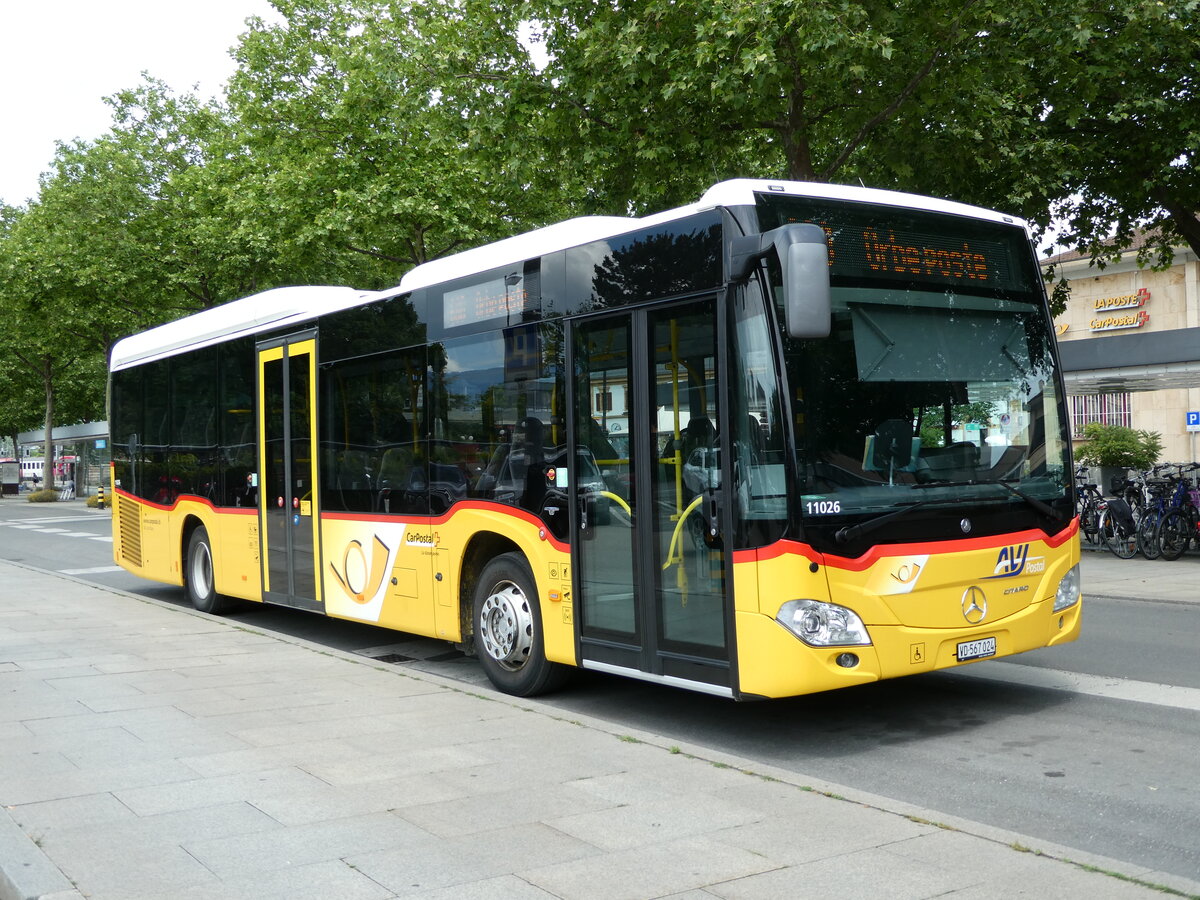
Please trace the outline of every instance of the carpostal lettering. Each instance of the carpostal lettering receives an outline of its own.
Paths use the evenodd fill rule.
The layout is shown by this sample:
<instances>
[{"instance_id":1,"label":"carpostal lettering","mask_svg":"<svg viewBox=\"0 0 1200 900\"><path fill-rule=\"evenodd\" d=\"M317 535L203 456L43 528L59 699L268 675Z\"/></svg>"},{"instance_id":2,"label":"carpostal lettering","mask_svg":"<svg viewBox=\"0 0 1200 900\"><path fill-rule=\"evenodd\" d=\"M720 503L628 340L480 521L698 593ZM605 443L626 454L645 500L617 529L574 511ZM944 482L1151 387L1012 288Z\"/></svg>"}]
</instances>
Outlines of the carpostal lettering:
<instances>
[{"instance_id":1,"label":"carpostal lettering","mask_svg":"<svg viewBox=\"0 0 1200 900\"><path fill-rule=\"evenodd\" d=\"M1142 311L1122 316L1112 316L1102 319L1093 319L1090 323L1090 329L1092 332L1141 327L1149 321L1149 313Z\"/></svg>"},{"instance_id":2,"label":"carpostal lettering","mask_svg":"<svg viewBox=\"0 0 1200 900\"><path fill-rule=\"evenodd\" d=\"M433 547L439 545L439 533L435 531L429 532L416 532L406 533L405 538L405 544L408 546L424 546Z\"/></svg>"}]
</instances>

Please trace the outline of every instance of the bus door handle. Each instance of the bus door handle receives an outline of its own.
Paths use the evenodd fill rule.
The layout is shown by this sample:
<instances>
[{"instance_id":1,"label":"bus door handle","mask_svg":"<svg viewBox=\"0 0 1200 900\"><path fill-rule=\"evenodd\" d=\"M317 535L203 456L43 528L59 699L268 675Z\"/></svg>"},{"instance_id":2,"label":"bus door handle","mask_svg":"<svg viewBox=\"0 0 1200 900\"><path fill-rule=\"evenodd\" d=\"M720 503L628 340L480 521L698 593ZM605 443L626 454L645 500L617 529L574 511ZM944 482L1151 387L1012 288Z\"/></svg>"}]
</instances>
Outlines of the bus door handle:
<instances>
[{"instance_id":1,"label":"bus door handle","mask_svg":"<svg viewBox=\"0 0 1200 900\"><path fill-rule=\"evenodd\" d=\"M591 523L589 514L590 498L587 492L580 490L577 495L578 529L580 537L585 539L591 536Z\"/></svg>"},{"instance_id":2,"label":"bus door handle","mask_svg":"<svg viewBox=\"0 0 1200 900\"><path fill-rule=\"evenodd\" d=\"M709 488L704 491L704 499L701 506L704 523L707 533L707 537L710 543L718 543L720 534L720 514L721 498L720 489Z\"/></svg>"}]
</instances>

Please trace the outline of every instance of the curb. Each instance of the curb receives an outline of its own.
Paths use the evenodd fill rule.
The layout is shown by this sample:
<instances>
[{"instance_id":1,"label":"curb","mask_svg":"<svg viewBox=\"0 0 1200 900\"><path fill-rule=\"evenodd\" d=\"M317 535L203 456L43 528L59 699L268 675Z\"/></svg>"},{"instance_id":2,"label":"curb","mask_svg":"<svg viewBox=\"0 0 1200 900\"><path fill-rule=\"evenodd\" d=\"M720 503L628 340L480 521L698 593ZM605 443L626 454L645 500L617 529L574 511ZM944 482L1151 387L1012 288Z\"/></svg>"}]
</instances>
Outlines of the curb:
<instances>
[{"instance_id":1,"label":"curb","mask_svg":"<svg viewBox=\"0 0 1200 900\"><path fill-rule=\"evenodd\" d=\"M0 809L0 900L82 900L82 896L60 870L12 818L6 809Z\"/></svg>"}]
</instances>

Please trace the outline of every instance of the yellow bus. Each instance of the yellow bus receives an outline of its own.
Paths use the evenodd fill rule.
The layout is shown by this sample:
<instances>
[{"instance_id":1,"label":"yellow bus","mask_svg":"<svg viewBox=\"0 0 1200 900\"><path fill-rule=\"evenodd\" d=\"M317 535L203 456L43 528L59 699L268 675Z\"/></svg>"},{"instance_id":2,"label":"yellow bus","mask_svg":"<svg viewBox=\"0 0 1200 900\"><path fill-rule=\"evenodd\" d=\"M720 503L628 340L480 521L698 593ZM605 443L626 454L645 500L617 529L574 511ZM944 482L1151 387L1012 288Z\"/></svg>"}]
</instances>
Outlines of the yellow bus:
<instances>
[{"instance_id":1,"label":"yellow bus","mask_svg":"<svg viewBox=\"0 0 1200 900\"><path fill-rule=\"evenodd\" d=\"M297 286L266 291L123 339L111 353L111 415L114 560L136 575L183 586L197 609L220 613L233 600L268 602L445 640L476 656L498 690L524 696L552 689L575 666L741 699L784 697L950 667L1075 640L1080 628L1079 545L1061 370L1037 262L1023 221L943 200L866 189L788 182L737 180L714 185L694 204L640 219L578 218L417 266L389 291Z\"/></svg>"}]
</instances>

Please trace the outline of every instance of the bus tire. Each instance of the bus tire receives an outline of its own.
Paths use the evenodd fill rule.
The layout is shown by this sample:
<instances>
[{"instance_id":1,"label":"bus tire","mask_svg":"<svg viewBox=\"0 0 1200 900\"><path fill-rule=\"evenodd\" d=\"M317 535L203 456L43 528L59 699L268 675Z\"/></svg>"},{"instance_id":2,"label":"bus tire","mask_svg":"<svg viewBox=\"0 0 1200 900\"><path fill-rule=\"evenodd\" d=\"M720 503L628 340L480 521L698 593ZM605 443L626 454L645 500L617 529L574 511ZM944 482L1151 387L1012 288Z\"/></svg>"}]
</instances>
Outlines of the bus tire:
<instances>
[{"instance_id":1,"label":"bus tire","mask_svg":"<svg viewBox=\"0 0 1200 900\"><path fill-rule=\"evenodd\" d=\"M220 614L228 610L229 604L227 599L216 593L215 586L215 574L211 544L205 526L199 526L194 529L189 538L184 569L184 582L189 601L197 610L212 614Z\"/></svg>"},{"instance_id":2,"label":"bus tire","mask_svg":"<svg viewBox=\"0 0 1200 900\"><path fill-rule=\"evenodd\" d=\"M562 685L569 671L566 666L548 661L545 656L535 581L523 556L517 553L506 553L492 559L484 568L476 582L473 598L473 627L476 652L490 681L499 691L516 696L532 696L553 690Z\"/></svg>"}]
</instances>

